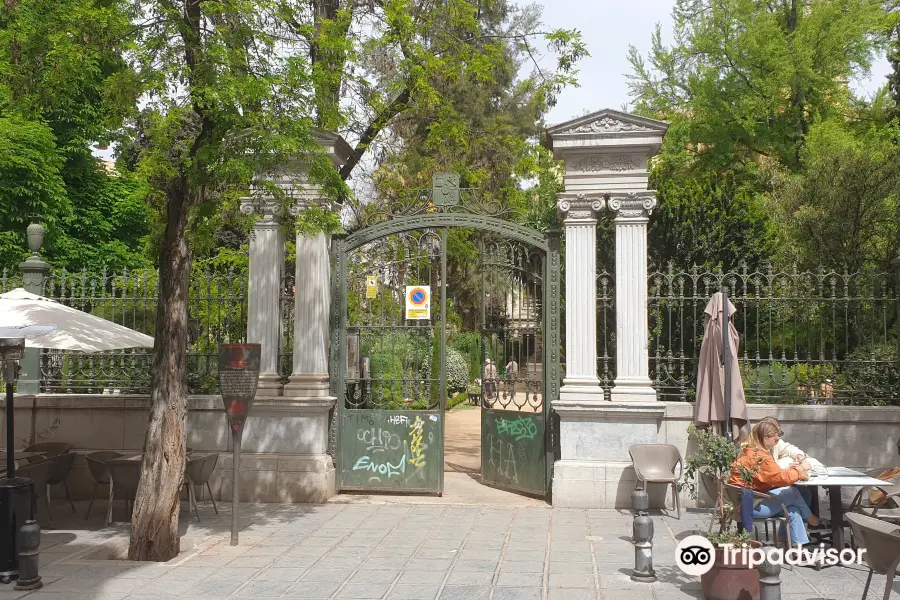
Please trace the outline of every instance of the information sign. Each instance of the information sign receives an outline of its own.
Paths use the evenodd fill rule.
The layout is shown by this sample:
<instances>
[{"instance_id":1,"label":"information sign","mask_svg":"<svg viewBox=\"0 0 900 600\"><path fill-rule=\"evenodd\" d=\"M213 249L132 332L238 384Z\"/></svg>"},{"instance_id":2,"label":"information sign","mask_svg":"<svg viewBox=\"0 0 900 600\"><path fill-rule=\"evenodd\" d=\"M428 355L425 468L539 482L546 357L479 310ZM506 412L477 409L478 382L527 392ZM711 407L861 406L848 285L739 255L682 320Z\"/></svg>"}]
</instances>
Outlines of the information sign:
<instances>
[{"instance_id":1,"label":"information sign","mask_svg":"<svg viewBox=\"0 0 900 600\"><path fill-rule=\"evenodd\" d=\"M431 298L430 291L430 286L406 286L406 319L411 320L428 320L431 318L430 311L430 302Z\"/></svg>"},{"instance_id":2,"label":"information sign","mask_svg":"<svg viewBox=\"0 0 900 600\"><path fill-rule=\"evenodd\" d=\"M367 278L366 299L372 299L376 298L377 294L377 281L375 276L368 276Z\"/></svg>"}]
</instances>

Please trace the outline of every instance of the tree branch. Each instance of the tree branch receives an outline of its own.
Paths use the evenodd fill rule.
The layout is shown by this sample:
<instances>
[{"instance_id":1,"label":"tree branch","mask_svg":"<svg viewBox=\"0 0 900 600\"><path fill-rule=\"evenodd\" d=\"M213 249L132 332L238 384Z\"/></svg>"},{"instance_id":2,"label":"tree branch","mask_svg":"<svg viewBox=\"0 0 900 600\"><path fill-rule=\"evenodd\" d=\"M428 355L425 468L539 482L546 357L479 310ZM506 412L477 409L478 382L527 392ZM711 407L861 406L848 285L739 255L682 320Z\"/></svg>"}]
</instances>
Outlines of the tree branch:
<instances>
[{"instance_id":1,"label":"tree branch","mask_svg":"<svg viewBox=\"0 0 900 600\"><path fill-rule=\"evenodd\" d=\"M408 107L411 97L411 92L408 85L393 101L382 110L368 126L362 135L347 163L340 168L340 175L343 180L347 180L373 141L392 119Z\"/></svg>"}]
</instances>

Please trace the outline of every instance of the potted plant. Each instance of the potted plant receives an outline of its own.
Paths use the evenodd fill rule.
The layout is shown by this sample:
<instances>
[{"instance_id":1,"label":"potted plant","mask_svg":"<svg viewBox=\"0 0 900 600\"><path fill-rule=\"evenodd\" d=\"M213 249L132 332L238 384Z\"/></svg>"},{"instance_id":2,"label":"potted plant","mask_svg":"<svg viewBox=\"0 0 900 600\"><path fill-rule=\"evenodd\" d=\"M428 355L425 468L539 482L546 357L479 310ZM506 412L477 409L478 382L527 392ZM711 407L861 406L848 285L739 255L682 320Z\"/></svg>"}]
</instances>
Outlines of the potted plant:
<instances>
[{"instance_id":1,"label":"potted plant","mask_svg":"<svg viewBox=\"0 0 900 600\"><path fill-rule=\"evenodd\" d=\"M685 472L678 489L687 491L692 498L698 500L702 486L713 495L715 502L708 530L704 534L717 549L713 569L700 577L705 600L759 600L759 584L758 571L752 569L740 560L744 553L739 554L737 563L725 564L723 545L728 544L739 547L743 544L759 547L759 541L750 540L749 532L740 530L733 516L738 507L729 501L726 491L726 485L740 450L732 441L711 428L698 429L692 423L688 429L689 439L696 444L696 453L685 461ZM741 469L742 479L748 483L752 480L753 470Z\"/></svg>"}]
</instances>

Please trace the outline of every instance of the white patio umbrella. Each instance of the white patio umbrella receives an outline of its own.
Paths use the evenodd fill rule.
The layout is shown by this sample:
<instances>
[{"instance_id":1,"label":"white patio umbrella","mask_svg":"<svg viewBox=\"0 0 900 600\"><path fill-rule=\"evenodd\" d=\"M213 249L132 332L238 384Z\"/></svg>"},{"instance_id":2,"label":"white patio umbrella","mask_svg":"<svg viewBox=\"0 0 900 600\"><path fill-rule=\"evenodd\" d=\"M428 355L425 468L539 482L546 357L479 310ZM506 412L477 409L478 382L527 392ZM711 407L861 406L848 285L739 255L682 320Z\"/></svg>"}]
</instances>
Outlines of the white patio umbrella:
<instances>
[{"instance_id":1,"label":"white patio umbrella","mask_svg":"<svg viewBox=\"0 0 900 600\"><path fill-rule=\"evenodd\" d=\"M22 327L36 325L52 325L56 327L53 331L32 339L26 336L26 347L92 352L139 347L153 348L154 342L153 337L38 295L30 293L20 287L0 295L0 328L9 327Z\"/></svg>"}]
</instances>

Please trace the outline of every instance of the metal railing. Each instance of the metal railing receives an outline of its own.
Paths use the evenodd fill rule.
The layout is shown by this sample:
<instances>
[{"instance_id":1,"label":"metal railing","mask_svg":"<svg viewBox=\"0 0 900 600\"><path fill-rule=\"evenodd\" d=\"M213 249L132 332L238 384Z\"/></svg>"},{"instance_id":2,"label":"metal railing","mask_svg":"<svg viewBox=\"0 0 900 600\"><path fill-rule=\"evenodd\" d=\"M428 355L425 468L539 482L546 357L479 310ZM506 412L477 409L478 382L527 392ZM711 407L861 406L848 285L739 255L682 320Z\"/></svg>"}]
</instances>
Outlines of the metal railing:
<instances>
[{"instance_id":1,"label":"metal railing","mask_svg":"<svg viewBox=\"0 0 900 600\"><path fill-rule=\"evenodd\" d=\"M897 333L898 309L895 274L880 272L837 273L827 272L716 270L670 268L651 272L648 277L648 304L650 324L649 357L650 375L662 401L694 401L704 326L703 312L711 296L725 285L736 310L732 320L740 335L738 362L748 403L809 403L874 405L900 405L900 362ZM614 276L604 271L598 275L598 374L605 389L615 377L615 315Z\"/></svg>"},{"instance_id":2,"label":"metal railing","mask_svg":"<svg viewBox=\"0 0 900 600\"><path fill-rule=\"evenodd\" d=\"M247 325L247 279L244 273L196 271L191 276L189 304L189 328L188 383L191 394L217 393L217 377L218 344L245 341ZM154 335L159 289L158 273L151 270L124 272L119 274L53 271L44 281L44 295L62 303L147 334ZM150 349L129 349L109 352L87 353L48 350L42 351L41 370L41 391L51 393L147 393L150 381ZM0 279L0 293L21 286L21 280L5 272Z\"/></svg>"}]
</instances>

